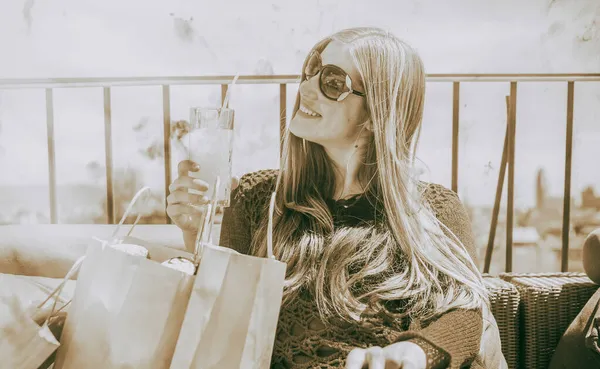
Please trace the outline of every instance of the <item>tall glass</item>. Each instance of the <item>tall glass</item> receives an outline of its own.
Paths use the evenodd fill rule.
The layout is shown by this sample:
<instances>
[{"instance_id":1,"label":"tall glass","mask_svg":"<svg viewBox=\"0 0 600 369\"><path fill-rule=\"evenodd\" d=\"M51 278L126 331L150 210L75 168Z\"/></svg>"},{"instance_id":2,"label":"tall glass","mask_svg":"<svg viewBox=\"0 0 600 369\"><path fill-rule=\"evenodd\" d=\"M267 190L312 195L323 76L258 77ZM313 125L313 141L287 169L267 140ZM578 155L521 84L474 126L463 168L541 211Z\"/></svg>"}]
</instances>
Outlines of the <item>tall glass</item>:
<instances>
[{"instance_id":1,"label":"tall glass","mask_svg":"<svg viewBox=\"0 0 600 369\"><path fill-rule=\"evenodd\" d=\"M217 206L228 207L230 203L232 168L232 160L234 117L234 110L229 108L203 108L193 107L190 111L190 126L188 146L189 159L197 163L201 169L197 172L190 172L189 175L207 182L210 187L207 197L212 198L213 186L217 177L220 176L220 184L217 189Z\"/></svg>"}]
</instances>

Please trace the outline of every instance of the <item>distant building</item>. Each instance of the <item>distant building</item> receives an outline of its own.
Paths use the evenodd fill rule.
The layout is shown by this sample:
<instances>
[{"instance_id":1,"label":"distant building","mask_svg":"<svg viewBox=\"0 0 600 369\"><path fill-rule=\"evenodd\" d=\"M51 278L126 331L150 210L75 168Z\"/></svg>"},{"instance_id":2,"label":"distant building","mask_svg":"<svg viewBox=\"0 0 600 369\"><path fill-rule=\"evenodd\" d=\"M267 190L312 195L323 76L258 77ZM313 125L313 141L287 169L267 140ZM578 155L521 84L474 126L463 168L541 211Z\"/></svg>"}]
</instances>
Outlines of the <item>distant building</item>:
<instances>
[{"instance_id":1,"label":"distant building","mask_svg":"<svg viewBox=\"0 0 600 369\"><path fill-rule=\"evenodd\" d=\"M536 209L544 209L546 197L547 197L547 181L544 170L543 168L539 168L537 173L536 180Z\"/></svg>"},{"instance_id":2,"label":"distant building","mask_svg":"<svg viewBox=\"0 0 600 369\"><path fill-rule=\"evenodd\" d=\"M594 190L591 186L589 186L582 191L581 198L581 207L584 209L594 209L600 211L600 196L596 196Z\"/></svg>"},{"instance_id":3,"label":"distant building","mask_svg":"<svg viewBox=\"0 0 600 369\"><path fill-rule=\"evenodd\" d=\"M536 189L535 193L536 199L536 206L531 213L528 220L527 225L536 229L538 234L543 238L549 235L561 234L563 217L564 201L563 197L558 197L550 196L549 192L549 188L544 169L540 168L537 172L535 184ZM574 204L575 198L571 197L571 204Z\"/></svg>"}]
</instances>

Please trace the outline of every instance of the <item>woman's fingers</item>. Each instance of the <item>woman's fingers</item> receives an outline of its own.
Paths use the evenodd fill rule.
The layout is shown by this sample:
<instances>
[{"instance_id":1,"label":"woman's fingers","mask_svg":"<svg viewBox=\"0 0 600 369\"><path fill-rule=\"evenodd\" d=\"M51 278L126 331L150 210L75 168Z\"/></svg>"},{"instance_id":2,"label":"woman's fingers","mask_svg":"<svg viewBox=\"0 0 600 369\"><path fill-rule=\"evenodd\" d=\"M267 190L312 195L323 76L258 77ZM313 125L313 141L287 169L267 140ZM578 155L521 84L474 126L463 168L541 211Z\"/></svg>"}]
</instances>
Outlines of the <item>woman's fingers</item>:
<instances>
[{"instance_id":1,"label":"woman's fingers","mask_svg":"<svg viewBox=\"0 0 600 369\"><path fill-rule=\"evenodd\" d=\"M199 222L205 211L205 207L194 206L187 204L175 204L167 206L167 214L172 220L176 224L182 228L189 229L196 229L199 224Z\"/></svg>"},{"instance_id":2,"label":"woman's fingers","mask_svg":"<svg viewBox=\"0 0 600 369\"><path fill-rule=\"evenodd\" d=\"M378 346L374 346L366 349L356 348L349 353L346 359L346 369L417 369L421 367L415 364L412 360L406 358L406 356L401 353L396 357L388 355L390 353Z\"/></svg>"},{"instance_id":3,"label":"woman's fingers","mask_svg":"<svg viewBox=\"0 0 600 369\"><path fill-rule=\"evenodd\" d=\"M196 172L200 170L198 164L190 160L182 160L178 165L178 177L188 176L189 171L190 172Z\"/></svg>"},{"instance_id":4,"label":"woman's fingers","mask_svg":"<svg viewBox=\"0 0 600 369\"><path fill-rule=\"evenodd\" d=\"M204 194L208 190L209 186L205 181L186 176L182 176L184 177L179 177L173 181L173 182L169 187L169 192L174 192L178 190L183 190L187 192L191 190L191 193L200 194Z\"/></svg>"},{"instance_id":5,"label":"woman's fingers","mask_svg":"<svg viewBox=\"0 0 600 369\"><path fill-rule=\"evenodd\" d=\"M368 365L368 369L386 369L386 359L384 355L383 348L376 346L375 347L371 347L367 349L367 353L366 353Z\"/></svg>"},{"instance_id":6,"label":"woman's fingers","mask_svg":"<svg viewBox=\"0 0 600 369\"><path fill-rule=\"evenodd\" d=\"M192 205L201 206L209 203L210 199L205 195L197 195L182 191L175 191L171 193L167 198L167 202L169 205L174 204L172 205L181 204L188 204Z\"/></svg>"},{"instance_id":7,"label":"woman's fingers","mask_svg":"<svg viewBox=\"0 0 600 369\"><path fill-rule=\"evenodd\" d=\"M408 341L402 341L390 345L383 348L383 353L387 361L386 365L391 369L401 368L404 369L424 369L427 365L427 360L425 352L415 343Z\"/></svg>"},{"instance_id":8,"label":"woman's fingers","mask_svg":"<svg viewBox=\"0 0 600 369\"><path fill-rule=\"evenodd\" d=\"M187 177L194 179L190 176L190 172L199 172L200 168L198 164L190 160L184 160L178 163L178 178ZM236 176L231 176L231 190L237 188L239 184L240 178ZM198 180L208 188L209 184L204 181Z\"/></svg>"},{"instance_id":9,"label":"woman's fingers","mask_svg":"<svg viewBox=\"0 0 600 369\"><path fill-rule=\"evenodd\" d=\"M346 364L345 369L363 369L367 363L367 350L359 348L355 348L349 353L346 359Z\"/></svg>"},{"instance_id":10,"label":"woman's fingers","mask_svg":"<svg viewBox=\"0 0 600 369\"><path fill-rule=\"evenodd\" d=\"M195 206L191 204L187 203L182 203L180 204L173 204L167 206L167 213L170 217L189 216L195 217L196 216L202 216L205 210L205 207L201 206Z\"/></svg>"}]
</instances>

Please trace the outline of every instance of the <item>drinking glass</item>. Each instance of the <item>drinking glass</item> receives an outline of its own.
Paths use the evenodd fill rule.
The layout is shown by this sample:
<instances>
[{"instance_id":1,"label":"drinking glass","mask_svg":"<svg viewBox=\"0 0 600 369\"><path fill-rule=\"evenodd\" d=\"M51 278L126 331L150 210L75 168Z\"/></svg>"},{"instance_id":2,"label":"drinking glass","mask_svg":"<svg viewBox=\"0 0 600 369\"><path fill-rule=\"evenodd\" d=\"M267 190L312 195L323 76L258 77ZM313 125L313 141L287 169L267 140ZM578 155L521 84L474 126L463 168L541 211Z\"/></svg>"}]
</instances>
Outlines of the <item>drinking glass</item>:
<instances>
[{"instance_id":1,"label":"drinking glass","mask_svg":"<svg viewBox=\"0 0 600 369\"><path fill-rule=\"evenodd\" d=\"M220 183L217 189L217 206L228 207L230 203L232 168L233 133L234 125L234 110L229 108L205 108L193 107L190 111L190 125L188 147L189 159L198 164L201 169L197 172L189 172L190 176L207 182L211 186L207 195L210 199L216 178L220 176Z\"/></svg>"}]
</instances>

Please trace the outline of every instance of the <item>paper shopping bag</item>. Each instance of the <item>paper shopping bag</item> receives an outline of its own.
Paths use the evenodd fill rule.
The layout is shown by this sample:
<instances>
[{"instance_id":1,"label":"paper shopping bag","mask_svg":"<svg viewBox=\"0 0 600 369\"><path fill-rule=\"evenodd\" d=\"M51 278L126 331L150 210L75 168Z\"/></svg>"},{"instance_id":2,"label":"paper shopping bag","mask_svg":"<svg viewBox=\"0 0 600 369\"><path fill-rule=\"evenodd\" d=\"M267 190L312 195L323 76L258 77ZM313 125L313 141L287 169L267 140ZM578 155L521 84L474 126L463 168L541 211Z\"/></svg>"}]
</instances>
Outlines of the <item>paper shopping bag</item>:
<instances>
[{"instance_id":1,"label":"paper shopping bag","mask_svg":"<svg viewBox=\"0 0 600 369\"><path fill-rule=\"evenodd\" d=\"M170 364L192 286L193 276L165 267L156 262L138 256L134 256L110 247L89 247L77 281L74 295L63 331L54 369L81 369L168 368Z\"/></svg>"},{"instance_id":2,"label":"paper shopping bag","mask_svg":"<svg viewBox=\"0 0 600 369\"><path fill-rule=\"evenodd\" d=\"M74 295L64 327L54 369L156 369L169 368L191 291L194 277L146 258L131 247L114 248L114 239L100 245L88 247L77 281ZM124 221L143 188L134 198L119 225Z\"/></svg>"},{"instance_id":3,"label":"paper shopping bag","mask_svg":"<svg viewBox=\"0 0 600 369\"><path fill-rule=\"evenodd\" d=\"M19 369L36 369L45 362L58 347L59 343L46 324L38 325L31 317L26 307L21 304L17 297L3 298L0 302L0 311L3 323L0 328L0 358L2 365L8 368Z\"/></svg>"},{"instance_id":4,"label":"paper shopping bag","mask_svg":"<svg viewBox=\"0 0 600 369\"><path fill-rule=\"evenodd\" d=\"M271 237L269 237L268 258L261 258L240 254L230 249L206 244L202 246L198 269L190 299L171 367L173 369L224 369L269 368L283 292L283 286L286 270L286 264L273 259ZM269 233L271 235L274 199L273 195L270 208Z\"/></svg>"},{"instance_id":5,"label":"paper shopping bag","mask_svg":"<svg viewBox=\"0 0 600 369\"><path fill-rule=\"evenodd\" d=\"M2 290L0 294L0 362L2 368L21 369L30 369L47 368L51 363L51 356L59 346L58 338L50 328L51 324L54 328L65 315L58 316L57 301L61 300L59 296L67 282L76 271L81 263L81 258L74 265L62 282L47 294L42 288L33 281L27 280L20 276L0 275ZM32 298L36 299L41 293L46 294L45 299L41 304L33 303ZM45 304L51 301L51 297L55 297L54 303L49 310L44 308Z\"/></svg>"}]
</instances>

